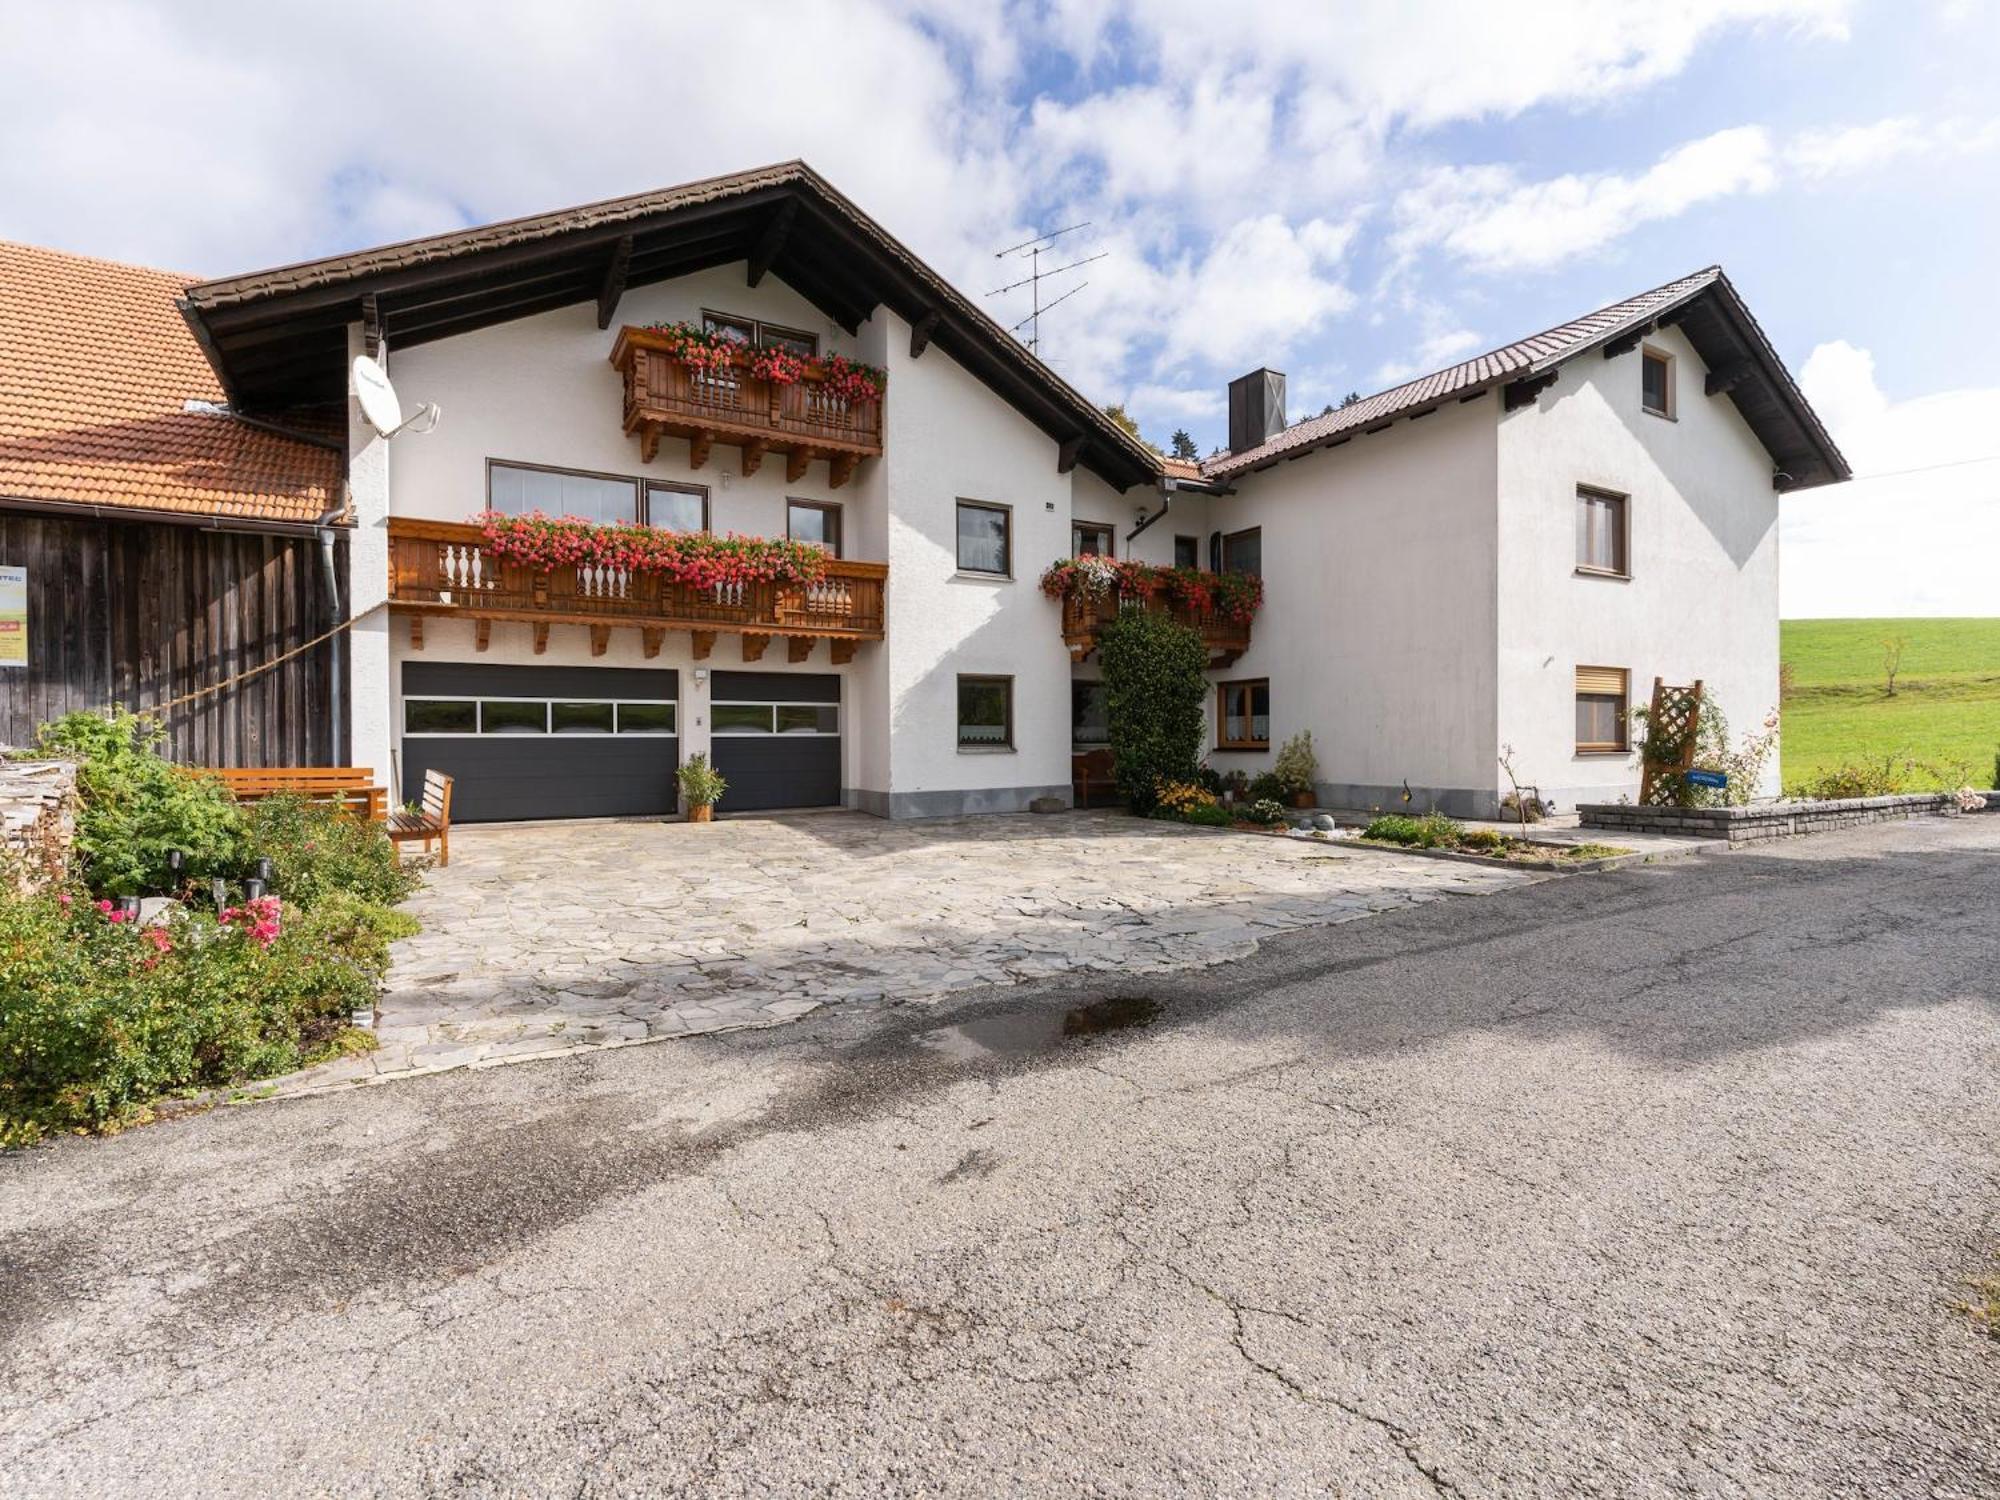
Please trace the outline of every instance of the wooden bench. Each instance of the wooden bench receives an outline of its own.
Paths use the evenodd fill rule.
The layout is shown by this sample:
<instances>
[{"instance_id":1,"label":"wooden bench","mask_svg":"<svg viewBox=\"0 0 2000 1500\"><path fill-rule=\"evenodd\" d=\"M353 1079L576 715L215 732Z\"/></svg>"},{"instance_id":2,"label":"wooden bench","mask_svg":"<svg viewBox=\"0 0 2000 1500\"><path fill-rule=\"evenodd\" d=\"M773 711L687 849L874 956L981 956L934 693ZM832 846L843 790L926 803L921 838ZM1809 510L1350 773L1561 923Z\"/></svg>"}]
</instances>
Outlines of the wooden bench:
<instances>
[{"instance_id":1,"label":"wooden bench","mask_svg":"<svg viewBox=\"0 0 2000 1500\"><path fill-rule=\"evenodd\" d=\"M1095 749L1072 753L1073 802L1076 807L1086 808L1092 805L1092 794L1096 792L1108 792L1115 798L1117 787L1114 756L1109 749Z\"/></svg>"},{"instance_id":2,"label":"wooden bench","mask_svg":"<svg viewBox=\"0 0 2000 1500\"><path fill-rule=\"evenodd\" d=\"M269 767L220 769L213 773L237 801L256 801L273 795L292 794L312 802L334 802L371 821L383 822L387 815L387 790L375 783L372 769L363 767Z\"/></svg>"},{"instance_id":3,"label":"wooden bench","mask_svg":"<svg viewBox=\"0 0 2000 1500\"><path fill-rule=\"evenodd\" d=\"M434 839L439 845L439 866L447 866L449 862L450 807L453 777L431 768L425 772L421 808L415 812L398 811L389 817L389 837L398 843L421 838L427 855Z\"/></svg>"}]
</instances>

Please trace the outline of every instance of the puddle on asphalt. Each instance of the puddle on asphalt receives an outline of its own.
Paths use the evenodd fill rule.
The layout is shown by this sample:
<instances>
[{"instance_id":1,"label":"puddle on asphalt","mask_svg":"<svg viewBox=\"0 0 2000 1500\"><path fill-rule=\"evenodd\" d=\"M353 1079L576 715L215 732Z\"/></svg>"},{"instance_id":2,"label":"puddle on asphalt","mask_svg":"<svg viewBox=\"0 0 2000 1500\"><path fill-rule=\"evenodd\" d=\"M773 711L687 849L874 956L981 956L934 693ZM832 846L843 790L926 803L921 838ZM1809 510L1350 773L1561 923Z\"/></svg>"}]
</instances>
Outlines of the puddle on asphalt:
<instances>
[{"instance_id":1,"label":"puddle on asphalt","mask_svg":"<svg viewBox=\"0 0 2000 1500\"><path fill-rule=\"evenodd\" d=\"M1042 1009L1001 1014L921 1034L919 1043L966 1062L1035 1056L1095 1035L1149 1025L1161 1012L1160 1002L1143 996L1115 996L1065 1011Z\"/></svg>"}]
</instances>

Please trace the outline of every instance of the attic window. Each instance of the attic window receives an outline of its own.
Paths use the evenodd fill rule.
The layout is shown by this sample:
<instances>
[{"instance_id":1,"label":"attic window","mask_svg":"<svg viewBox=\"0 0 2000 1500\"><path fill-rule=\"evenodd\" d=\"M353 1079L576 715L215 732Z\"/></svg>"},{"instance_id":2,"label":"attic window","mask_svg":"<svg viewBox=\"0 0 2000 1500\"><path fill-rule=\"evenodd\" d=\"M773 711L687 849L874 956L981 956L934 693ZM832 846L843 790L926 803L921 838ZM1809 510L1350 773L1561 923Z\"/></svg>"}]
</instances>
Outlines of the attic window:
<instances>
[{"instance_id":1,"label":"attic window","mask_svg":"<svg viewBox=\"0 0 2000 1500\"><path fill-rule=\"evenodd\" d=\"M1671 419L1674 415L1673 359L1670 355L1649 348L1642 351L1642 408L1649 413Z\"/></svg>"},{"instance_id":2,"label":"attic window","mask_svg":"<svg viewBox=\"0 0 2000 1500\"><path fill-rule=\"evenodd\" d=\"M753 348L780 348L809 359L817 357L817 340L814 334L731 314L705 310L703 314L704 329L711 333L720 333L734 342Z\"/></svg>"}]
</instances>

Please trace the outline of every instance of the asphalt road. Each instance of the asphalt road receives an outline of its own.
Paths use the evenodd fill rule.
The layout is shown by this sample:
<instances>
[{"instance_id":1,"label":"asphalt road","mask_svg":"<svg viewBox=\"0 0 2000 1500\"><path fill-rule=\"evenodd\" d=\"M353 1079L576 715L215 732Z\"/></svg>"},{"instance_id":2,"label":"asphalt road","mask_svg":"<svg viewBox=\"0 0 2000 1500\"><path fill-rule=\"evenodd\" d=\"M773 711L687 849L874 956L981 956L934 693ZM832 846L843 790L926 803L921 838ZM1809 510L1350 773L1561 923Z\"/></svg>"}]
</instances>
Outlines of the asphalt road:
<instances>
[{"instance_id":1,"label":"asphalt road","mask_svg":"<svg viewBox=\"0 0 2000 1500\"><path fill-rule=\"evenodd\" d=\"M1277 939L1246 964L1134 986L997 991L945 1010L836 1014L792 1027L249 1107L0 1159L0 1494L446 1494L1990 1496L2000 1492L2000 1351L1951 1305L2000 1242L2000 816L1825 837L1762 852L1582 877ZM1063 1016L1111 993L1143 1002Z\"/></svg>"}]
</instances>

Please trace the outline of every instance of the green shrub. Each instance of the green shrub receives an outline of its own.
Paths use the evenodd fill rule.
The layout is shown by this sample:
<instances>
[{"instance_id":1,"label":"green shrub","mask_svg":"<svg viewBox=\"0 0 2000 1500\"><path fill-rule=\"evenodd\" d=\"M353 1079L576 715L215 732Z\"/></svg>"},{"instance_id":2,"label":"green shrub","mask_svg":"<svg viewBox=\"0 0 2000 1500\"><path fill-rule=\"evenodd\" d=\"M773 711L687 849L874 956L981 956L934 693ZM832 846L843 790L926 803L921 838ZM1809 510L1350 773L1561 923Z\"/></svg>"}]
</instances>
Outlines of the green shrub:
<instances>
[{"instance_id":1,"label":"green shrub","mask_svg":"<svg viewBox=\"0 0 2000 1500\"><path fill-rule=\"evenodd\" d=\"M1990 787L1995 788L2000 788L2000 751L1996 751Z\"/></svg>"},{"instance_id":2,"label":"green shrub","mask_svg":"<svg viewBox=\"0 0 2000 1500\"><path fill-rule=\"evenodd\" d=\"M1797 782L1787 789L1788 795L1807 800L1825 800L1893 795L1910 789L1909 765L1893 755L1879 759L1844 763Z\"/></svg>"},{"instance_id":3,"label":"green shrub","mask_svg":"<svg viewBox=\"0 0 2000 1500\"><path fill-rule=\"evenodd\" d=\"M1233 814L1228 810L1216 804L1206 804L1191 808L1183 816L1183 821L1199 826L1218 827L1231 827L1235 820Z\"/></svg>"},{"instance_id":4,"label":"green shrub","mask_svg":"<svg viewBox=\"0 0 2000 1500\"><path fill-rule=\"evenodd\" d=\"M63 1130L116 1128L140 1115L148 1099L288 1072L345 1048L348 1017L371 1006L387 966L387 943L413 927L410 918L337 893L314 909L293 911L272 899L255 910L178 913L164 926L140 928L68 893L0 897L0 1145L18 1145Z\"/></svg>"},{"instance_id":5,"label":"green shrub","mask_svg":"<svg viewBox=\"0 0 2000 1500\"><path fill-rule=\"evenodd\" d=\"M1273 774L1287 793L1295 795L1313 792L1318 767L1310 730L1302 730L1285 740L1273 762Z\"/></svg>"},{"instance_id":6,"label":"green shrub","mask_svg":"<svg viewBox=\"0 0 2000 1500\"><path fill-rule=\"evenodd\" d=\"M706 754L695 754L678 768L677 777L682 798L689 806L712 806L720 801L728 785L721 773L713 767Z\"/></svg>"},{"instance_id":7,"label":"green shrub","mask_svg":"<svg viewBox=\"0 0 2000 1500\"><path fill-rule=\"evenodd\" d=\"M1274 772L1264 772L1255 777L1249 784L1248 793L1255 801L1267 801L1283 804L1289 800L1290 793L1284 782Z\"/></svg>"},{"instance_id":8,"label":"green shrub","mask_svg":"<svg viewBox=\"0 0 2000 1500\"><path fill-rule=\"evenodd\" d=\"M266 798L242 808L243 834L235 863L239 871L253 858L268 856L274 861L274 891L291 904L312 908L337 893L386 906L405 900L422 881L417 869L405 866L382 826L354 816L329 803L315 803L287 793Z\"/></svg>"},{"instance_id":9,"label":"green shrub","mask_svg":"<svg viewBox=\"0 0 2000 1500\"><path fill-rule=\"evenodd\" d=\"M1114 757L1119 788L1134 812L1144 814L1153 810L1161 785L1193 781L1199 774L1208 653L1199 633L1164 614L1135 610L1125 612L1102 629L1099 648L1107 704L1109 741Z\"/></svg>"},{"instance_id":10,"label":"green shrub","mask_svg":"<svg viewBox=\"0 0 2000 1500\"><path fill-rule=\"evenodd\" d=\"M1242 816L1248 821L1266 826L1273 826L1284 821L1286 816L1286 810L1282 804L1275 800L1267 799L1258 799L1243 810Z\"/></svg>"},{"instance_id":11,"label":"green shrub","mask_svg":"<svg viewBox=\"0 0 2000 1500\"><path fill-rule=\"evenodd\" d=\"M1503 848L1508 841L1506 836L1492 829L1466 829L1461 832L1458 839L1458 847L1467 851L1489 853Z\"/></svg>"},{"instance_id":12,"label":"green shrub","mask_svg":"<svg viewBox=\"0 0 2000 1500\"><path fill-rule=\"evenodd\" d=\"M1378 816L1364 828L1363 836L1368 839L1423 848L1457 848L1464 841L1465 829L1454 820L1439 813L1431 813L1418 817L1396 814Z\"/></svg>"},{"instance_id":13,"label":"green shrub","mask_svg":"<svg viewBox=\"0 0 2000 1500\"><path fill-rule=\"evenodd\" d=\"M41 727L37 742L42 752L78 761L78 809L75 844L83 878L92 891L103 894L135 894L169 889L174 881L166 860L170 849L186 853L185 876L195 879L234 872L242 825L238 808L217 780L165 761L156 750L165 733L156 720L119 710L110 715L76 712Z\"/></svg>"}]
</instances>

